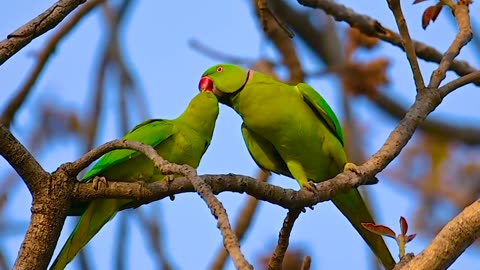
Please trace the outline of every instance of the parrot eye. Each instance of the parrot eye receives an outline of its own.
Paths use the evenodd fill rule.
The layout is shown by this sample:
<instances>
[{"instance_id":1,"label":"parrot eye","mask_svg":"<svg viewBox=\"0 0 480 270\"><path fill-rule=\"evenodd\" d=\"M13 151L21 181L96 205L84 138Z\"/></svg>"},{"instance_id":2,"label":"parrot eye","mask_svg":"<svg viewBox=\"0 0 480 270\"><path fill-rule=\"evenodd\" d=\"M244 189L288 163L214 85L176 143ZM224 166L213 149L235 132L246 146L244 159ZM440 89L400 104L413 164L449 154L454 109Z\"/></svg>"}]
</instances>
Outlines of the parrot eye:
<instances>
[{"instance_id":1,"label":"parrot eye","mask_svg":"<svg viewBox=\"0 0 480 270\"><path fill-rule=\"evenodd\" d=\"M220 67L217 67L216 71L219 73L223 71L223 66L218 66Z\"/></svg>"}]
</instances>

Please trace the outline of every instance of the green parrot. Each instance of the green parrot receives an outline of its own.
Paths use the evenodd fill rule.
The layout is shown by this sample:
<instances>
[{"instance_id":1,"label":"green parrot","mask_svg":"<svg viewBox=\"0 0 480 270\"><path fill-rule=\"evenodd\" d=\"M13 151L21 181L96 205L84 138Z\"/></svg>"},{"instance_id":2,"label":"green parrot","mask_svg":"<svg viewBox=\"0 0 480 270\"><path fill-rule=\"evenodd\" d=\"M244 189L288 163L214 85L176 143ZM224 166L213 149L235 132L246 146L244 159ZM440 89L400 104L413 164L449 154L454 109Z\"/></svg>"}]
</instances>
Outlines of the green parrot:
<instances>
[{"instance_id":1,"label":"green parrot","mask_svg":"<svg viewBox=\"0 0 480 270\"><path fill-rule=\"evenodd\" d=\"M264 169L293 178L298 182L301 187L314 191L314 184L332 178L346 169L354 170L356 166L352 163L348 163L344 147L344 138L340 124L334 113L325 100L311 87L303 82L294 86L283 83L257 71L244 69L232 64L220 64L208 68L203 74L198 87L202 91L212 91L218 98L220 102L234 109L243 119L241 129L248 151L258 166ZM395 263L382 237L368 231L360 225L364 222L374 223L372 215L357 189L351 189L349 192L335 196L332 201L359 233L380 260L386 269L393 269Z\"/></svg>"},{"instance_id":2,"label":"green parrot","mask_svg":"<svg viewBox=\"0 0 480 270\"><path fill-rule=\"evenodd\" d=\"M211 92L201 92L193 98L184 112L177 118L173 120L159 119L153 119L145 121L133 128L129 133L125 135L124 139L141 142L150 145L155 148L159 155L170 162L178 164L187 164L192 167L197 168L202 157L210 144L219 110L217 97ZM63 269L101 228L120 210L129 207L139 207L140 203L135 204L133 199L98 199L90 202L75 228L69 237L50 269ZM152 161L142 154L134 150L124 149L118 149L104 155L82 178L82 182L101 177L111 181L134 181L153 182L163 180L166 176L162 175L154 166Z\"/></svg>"}]
</instances>

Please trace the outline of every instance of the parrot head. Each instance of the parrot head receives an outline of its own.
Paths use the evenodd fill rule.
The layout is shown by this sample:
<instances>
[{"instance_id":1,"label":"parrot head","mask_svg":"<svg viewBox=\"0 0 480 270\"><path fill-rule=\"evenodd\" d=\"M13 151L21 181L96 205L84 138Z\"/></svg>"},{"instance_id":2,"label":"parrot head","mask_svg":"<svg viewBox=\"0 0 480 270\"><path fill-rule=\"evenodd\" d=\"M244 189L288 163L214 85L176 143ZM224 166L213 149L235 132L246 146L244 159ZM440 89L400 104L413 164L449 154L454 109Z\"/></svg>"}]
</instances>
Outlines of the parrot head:
<instances>
[{"instance_id":1,"label":"parrot head","mask_svg":"<svg viewBox=\"0 0 480 270\"><path fill-rule=\"evenodd\" d=\"M234 64L218 64L209 68L203 73L199 83L199 90L202 92L212 92L216 95L220 102L230 106L231 104L231 98L243 89L249 78L252 72Z\"/></svg>"}]
</instances>

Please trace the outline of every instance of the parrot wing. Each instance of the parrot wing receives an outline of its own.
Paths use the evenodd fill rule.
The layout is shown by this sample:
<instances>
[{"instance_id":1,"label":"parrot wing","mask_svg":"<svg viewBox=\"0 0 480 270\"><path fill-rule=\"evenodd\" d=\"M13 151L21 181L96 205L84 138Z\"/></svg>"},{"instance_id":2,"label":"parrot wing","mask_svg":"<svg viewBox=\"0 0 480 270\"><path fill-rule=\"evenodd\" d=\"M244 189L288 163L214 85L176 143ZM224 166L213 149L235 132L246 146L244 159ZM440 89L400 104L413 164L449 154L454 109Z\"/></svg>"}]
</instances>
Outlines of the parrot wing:
<instances>
[{"instance_id":1,"label":"parrot wing","mask_svg":"<svg viewBox=\"0 0 480 270\"><path fill-rule=\"evenodd\" d=\"M324 122L329 129L338 139L344 146L344 139L342 130L339 122L335 114L328 104L319 93L315 91L312 87L307 84L303 83L299 83L296 87L303 97L306 102L312 109L316 113L320 120Z\"/></svg>"},{"instance_id":2,"label":"parrot wing","mask_svg":"<svg viewBox=\"0 0 480 270\"><path fill-rule=\"evenodd\" d=\"M268 170L274 172L278 174L282 174L287 176L292 177L285 162L272 144L261 136L254 132L250 130L243 123L241 128L243 137L246 144L248 150L250 154L256 163L260 168Z\"/></svg>"},{"instance_id":3,"label":"parrot wing","mask_svg":"<svg viewBox=\"0 0 480 270\"><path fill-rule=\"evenodd\" d=\"M125 139L140 142L155 147L175 133L175 126L173 120L155 119L149 119L137 125L127 134L123 138ZM107 169L115 165L130 159L140 154L138 151L129 149L117 149L103 155L97 163L86 173L82 179L82 183L101 173Z\"/></svg>"}]
</instances>

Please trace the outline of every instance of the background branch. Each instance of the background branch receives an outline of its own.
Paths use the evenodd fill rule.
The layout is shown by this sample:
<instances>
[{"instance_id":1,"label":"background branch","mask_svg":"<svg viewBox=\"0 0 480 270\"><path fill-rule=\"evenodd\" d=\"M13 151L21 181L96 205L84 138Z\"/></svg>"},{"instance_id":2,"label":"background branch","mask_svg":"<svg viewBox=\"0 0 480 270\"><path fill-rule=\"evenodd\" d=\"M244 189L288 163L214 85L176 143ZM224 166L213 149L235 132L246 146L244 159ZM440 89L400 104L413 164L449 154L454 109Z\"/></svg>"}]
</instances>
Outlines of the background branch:
<instances>
[{"instance_id":1,"label":"background branch","mask_svg":"<svg viewBox=\"0 0 480 270\"><path fill-rule=\"evenodd\" d=\"M57 47L60 41L82 20L95 6L104 1L105 0L91 0L81 7L77 12L72 15L71 19L61 26L49 40L43 49L38 55L38 59L35 65L23 84L10 101L0 115L1 115L0 123L8 127L9 127L16 113L24 102L29 94L44 68L50 57Z\"/></svg>"},{"instance_id":2,"label":"background branch","mask_svg":"<svg viewBox=\"0 0 480 270\"><path fill-rule=\"evenodd\" d=\"M0 42L0 66L11 57L33 40L50 30L60 23L65 17L79 5L85 2L85 0L60 0L42 13L7 36L7 38Z\"/></svg>"}]
</instances>

